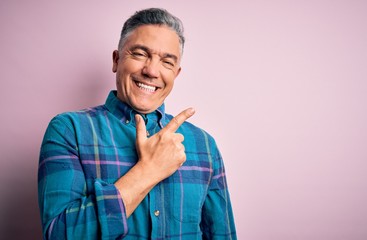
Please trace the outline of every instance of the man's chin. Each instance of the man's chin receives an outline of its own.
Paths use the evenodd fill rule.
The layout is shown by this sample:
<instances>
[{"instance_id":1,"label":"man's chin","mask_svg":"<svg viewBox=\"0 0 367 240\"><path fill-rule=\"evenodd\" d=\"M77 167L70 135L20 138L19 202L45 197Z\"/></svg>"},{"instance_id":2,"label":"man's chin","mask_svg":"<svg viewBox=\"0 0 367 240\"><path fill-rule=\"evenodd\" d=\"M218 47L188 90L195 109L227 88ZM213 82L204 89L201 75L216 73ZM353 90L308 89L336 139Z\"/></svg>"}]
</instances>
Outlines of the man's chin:
<instances>
[{"instance_id":1,"label":"man's chin","mask_svg":"<svg viewBox=\"0 0 367 240\"><path fill-rule=\"evenodd\" d=\"M148 114L155 111L158 107L153 106L149 106L135 105L130 105L133 109L139 113L144 114Z\"/></svg>"}]
</instances>

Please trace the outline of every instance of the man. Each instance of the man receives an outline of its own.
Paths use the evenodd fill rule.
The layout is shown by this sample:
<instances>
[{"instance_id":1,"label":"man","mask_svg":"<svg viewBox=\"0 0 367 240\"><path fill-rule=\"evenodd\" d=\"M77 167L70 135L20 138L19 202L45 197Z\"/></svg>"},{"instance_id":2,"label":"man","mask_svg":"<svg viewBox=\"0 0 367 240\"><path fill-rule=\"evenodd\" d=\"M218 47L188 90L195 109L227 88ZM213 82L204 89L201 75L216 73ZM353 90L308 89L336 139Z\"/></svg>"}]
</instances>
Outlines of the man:
<instances>
[{"instance_id":1,"label":"man","mask_svg":"<svg viewBox=\"0 0 367 240\"><path fill-rule=\"evenodd\" d=\"M195 113L192 108L186 109L175 117L165 113L164 100L172 90L175 79L181 70L180 63L184 46L183 28L179 19L162 9L146 9L136 13L126 21L122 30L118 50L113 52L113 70L116 74L116 82L117 90L110 93L104 105L80 111L61 114L52 119L45 134L41 149L38 178L39 188L39 202L43 227L44 239L236 239L235 229L222 158L212 137L202 130L185 121Z\"/></svg>"}]
</instances>

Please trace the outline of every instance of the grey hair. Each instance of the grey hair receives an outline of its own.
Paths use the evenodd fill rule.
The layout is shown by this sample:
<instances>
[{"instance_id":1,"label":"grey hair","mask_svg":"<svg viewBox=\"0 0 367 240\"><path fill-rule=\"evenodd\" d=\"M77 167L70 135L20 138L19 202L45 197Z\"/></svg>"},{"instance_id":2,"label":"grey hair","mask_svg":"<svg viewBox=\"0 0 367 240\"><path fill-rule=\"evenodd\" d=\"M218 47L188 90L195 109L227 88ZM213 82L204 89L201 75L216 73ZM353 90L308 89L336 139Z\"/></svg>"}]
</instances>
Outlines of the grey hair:
<instances>
[{"instance_id":1,"label":"grey hair","mask_svg":"<svg viewBox=\"0 0 367 240\"><path fill-rule=\"evenodd\" d=\"M181 49L181 56L184 48L185 39L183 34L184 30L181 20L170 13L167 10L159 8L149 8L138 11L128 19L126 21L123 26L120 37L118 48L119 51L121 51L129 35L138 27L144 25L164 25L176 32L178 36Z\"/></svg>"}]
</instances>

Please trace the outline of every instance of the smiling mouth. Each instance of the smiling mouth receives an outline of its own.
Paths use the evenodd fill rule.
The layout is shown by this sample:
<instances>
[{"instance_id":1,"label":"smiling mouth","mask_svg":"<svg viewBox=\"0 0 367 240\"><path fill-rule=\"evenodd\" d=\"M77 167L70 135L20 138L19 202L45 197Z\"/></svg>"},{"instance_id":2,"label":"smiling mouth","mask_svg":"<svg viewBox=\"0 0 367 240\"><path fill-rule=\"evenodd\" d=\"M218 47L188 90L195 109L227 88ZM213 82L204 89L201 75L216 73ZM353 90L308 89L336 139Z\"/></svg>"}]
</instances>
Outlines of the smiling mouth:
<instances>
[{"instance_id":1,"label":"smiling mouth","mask_svg":"<svg viewBox=\"0 0 367 240\"><path fill-rule=\"evenodd\" d=\"M151 93L155 92L158 88L158 87L153 86L142 83L143 82L134 81L137 87L139 87L141 90L146 91Z\"/></svg>"}]
</instances>

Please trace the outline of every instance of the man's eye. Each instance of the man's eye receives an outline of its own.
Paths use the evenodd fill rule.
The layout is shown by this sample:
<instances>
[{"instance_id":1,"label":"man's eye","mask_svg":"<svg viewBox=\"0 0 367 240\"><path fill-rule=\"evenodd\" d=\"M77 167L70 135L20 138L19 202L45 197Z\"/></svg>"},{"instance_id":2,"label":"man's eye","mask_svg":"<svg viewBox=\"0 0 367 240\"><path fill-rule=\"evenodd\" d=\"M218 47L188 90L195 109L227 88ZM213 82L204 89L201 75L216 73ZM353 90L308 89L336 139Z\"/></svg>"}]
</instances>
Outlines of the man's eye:
<instances>
[{"instance_id":1,"label":"man's eye","mask_svg":"<svg viewBox=\"0 0 367 240\"><path fill-rule=\"evenodd\" d=\"M174 63L170 61L163 61L164 64L169 66L174 67Z\"/></svg>"},{"instance_id":2,"label":"man's eye","mask_svg":"<svg viewBox=\"0 0 367 240\"><path fill-rule=\"evenodd\" d=\"M146 55L144 53L140 52L132 52L132 55L136 57L143 57Z\"/></svg>"}]
</instances>

